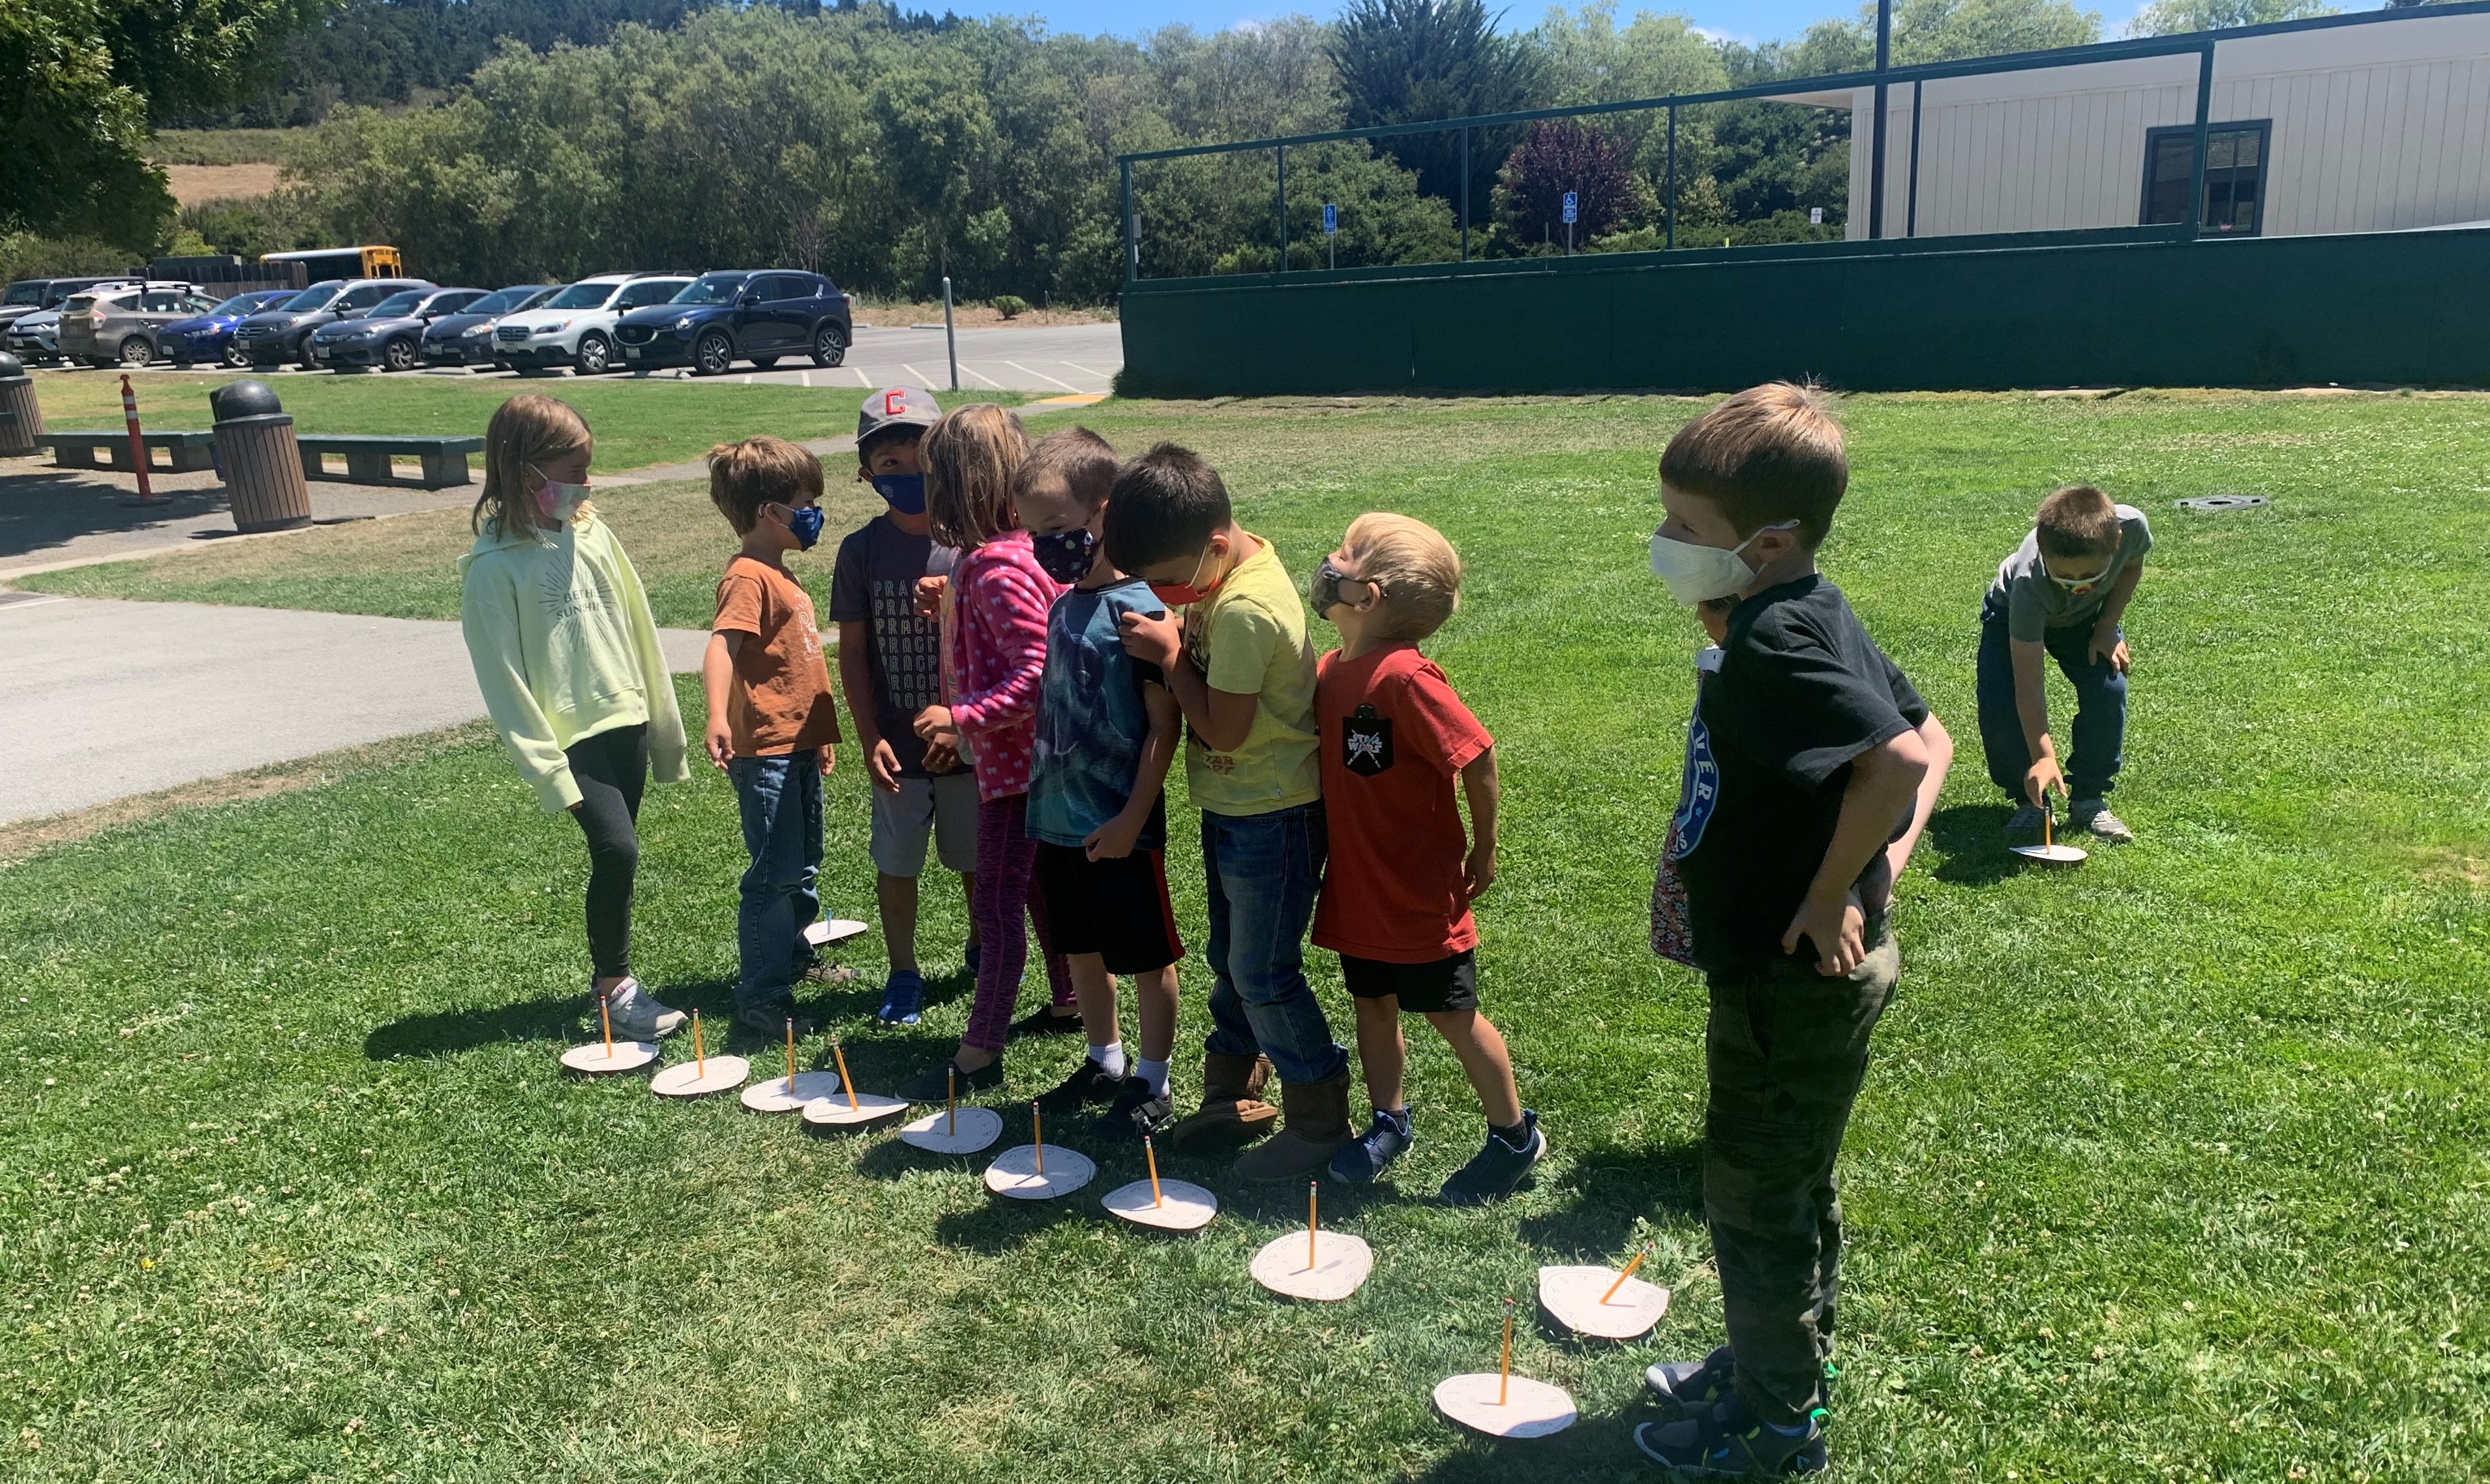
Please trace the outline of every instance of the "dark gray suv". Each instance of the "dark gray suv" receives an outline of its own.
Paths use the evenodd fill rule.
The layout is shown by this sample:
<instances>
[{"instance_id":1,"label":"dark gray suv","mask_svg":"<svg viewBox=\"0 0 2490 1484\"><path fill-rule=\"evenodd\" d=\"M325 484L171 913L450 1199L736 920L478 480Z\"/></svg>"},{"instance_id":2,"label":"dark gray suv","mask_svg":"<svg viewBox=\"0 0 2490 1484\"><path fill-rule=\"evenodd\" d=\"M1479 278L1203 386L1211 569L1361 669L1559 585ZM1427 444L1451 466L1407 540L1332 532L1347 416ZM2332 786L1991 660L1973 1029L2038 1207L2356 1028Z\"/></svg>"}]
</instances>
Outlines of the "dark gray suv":
<instances>
[{"instance_id":1,"label":"dark gray suv","mask_svg":"<svg viewBox=\"0 0 2490 1484\"><path fill-rule=\"evenodd\" d=\"M327 280L312 285L273 309L246 318L236 328L233 342L256 368L269 368L292 359L306 370L318 368L308 354L309 337L315 329L333 321L358 317L393 295L410 290L430 290L436 286L427 281L401 278Z\"/></svg>"}]
</instances>

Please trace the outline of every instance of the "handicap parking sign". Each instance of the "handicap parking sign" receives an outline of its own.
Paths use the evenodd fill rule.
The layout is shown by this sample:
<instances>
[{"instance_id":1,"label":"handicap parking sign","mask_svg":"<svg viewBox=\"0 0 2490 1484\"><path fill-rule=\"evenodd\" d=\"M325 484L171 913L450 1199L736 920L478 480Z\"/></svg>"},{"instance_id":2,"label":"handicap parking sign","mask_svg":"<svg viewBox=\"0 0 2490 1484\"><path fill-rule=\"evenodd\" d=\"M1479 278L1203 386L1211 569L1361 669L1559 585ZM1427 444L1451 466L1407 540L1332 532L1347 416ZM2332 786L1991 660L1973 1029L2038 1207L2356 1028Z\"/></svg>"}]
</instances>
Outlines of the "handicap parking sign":
<instances>
[{"instance_id":1,"label":"handicap parking sign","mask_svg":"<svg viewBox=\"0 0 2490 1484\"><path fill-rule=\"evenodd\" d=\"M1571 225L1578 221L1578 192L1569 191L1564 193L1562 201L1562 222Z\"/></svg>"},{"instance_id":2,"label":"handicap parking sign","mask_svg":"<svg viewBox=\"0 0 2490 1484\"><path fill-rule=\"evenodd\" d=\"M1322 210L1322 230L1327 234L1336 234L1338 217L1336 204L1326 203Z\"/></svg>"}]
</instances>

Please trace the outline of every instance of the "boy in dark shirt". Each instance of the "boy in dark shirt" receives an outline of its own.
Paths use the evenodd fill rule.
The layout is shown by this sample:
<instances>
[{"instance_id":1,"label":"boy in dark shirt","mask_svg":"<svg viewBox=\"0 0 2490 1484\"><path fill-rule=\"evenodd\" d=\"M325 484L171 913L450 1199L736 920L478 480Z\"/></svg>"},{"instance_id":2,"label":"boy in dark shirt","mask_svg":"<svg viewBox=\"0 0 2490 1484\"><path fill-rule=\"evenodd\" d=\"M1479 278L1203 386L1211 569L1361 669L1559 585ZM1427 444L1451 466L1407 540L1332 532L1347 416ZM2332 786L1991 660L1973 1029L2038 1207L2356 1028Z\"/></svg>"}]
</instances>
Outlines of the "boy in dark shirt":
<instances>
[{"instance_id":1,"label":"boy in dark shirt","mask_svg":"<svg viewBox=\"0 0 2490 1484\"><path fill-rule=\"evenodd\" d=\"M1898 976L1898 952L1886 921L1891 878L1881 869L1889 843L1907 833L1931 759L1928 709L1813 561L1848 479L1841 436L1814 390L1773 383L1731 397L1674 436L1660 466L1666 520L1651 541L1652 567L1681 603L1735 595L1719 670L1702 687L1691 750L1710 762L1678 809L1674 853L1687 895L1694 955L1709 983L1705 1199L1730 1343L1699 1363L1653 1366L1649 1384L1690 1412L1685 1421L1637 1428L1637 1447L1670 1469L1733 1474L1809 1472L1827 1467L1822 1423L1840 1241L1835 1160L1866 1067L1869 1037Z\"/></svg>"}]
</instances>

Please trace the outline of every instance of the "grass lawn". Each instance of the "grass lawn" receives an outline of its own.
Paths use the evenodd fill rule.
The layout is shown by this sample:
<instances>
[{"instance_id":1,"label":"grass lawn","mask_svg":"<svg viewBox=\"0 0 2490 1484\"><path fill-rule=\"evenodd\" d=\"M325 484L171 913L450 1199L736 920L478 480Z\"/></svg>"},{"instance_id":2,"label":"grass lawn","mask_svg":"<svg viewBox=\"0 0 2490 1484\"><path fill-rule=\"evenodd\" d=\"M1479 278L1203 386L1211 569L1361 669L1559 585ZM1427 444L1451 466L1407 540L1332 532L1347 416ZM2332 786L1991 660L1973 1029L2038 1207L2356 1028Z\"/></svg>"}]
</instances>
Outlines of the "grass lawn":
<instances>
[{"instance_id":1,"label":"grass lawn","mask_svg":"<svg viewBox=\"0 0 2490 1484\"><path fill-rule=\"evenodd\" d=\"M1303 1219L1302 1190L1255 1191L1175 1159L1228 1203L1205 1234L1170 1241L1119 1230L1094 1204L1140 1162L1106 1151L1098 1187L1052 1209L990 1202L970 1162L918 1156L886 1134L824 1141L724 1101L662 1106L636 1082L565 1081L553 1063L579 1002L583 855L569 823L540 814L491 744L466 742L296 793L157 816L0 869L0 1035L14 1135L0 1146L1 1443L14 1478L284 1479L1634 1479L1644 1363L1700 1353L1722 1337L1699 1206L1702 986L1642 948L1651 862L1672 805L1697 631L1643 569L1658 447L1697 403L1613 401L1111 404L1084 416L1125 448L1171 437L1205 449L1300 579L1356 512L1396 507L1437 522L1469 561L1468 601L1431 648L1500 741L1506 788L1503 877L1481 906L1483 990L1554 1145L1537 1185L1496 1211L1456 1214L1424 1199L1475 1146L1477 1113L1447 1052L1411 1028L1420 1141L1393 1190L1325 1194L1325 1217L1375 1245L1374 1280L1336 1307L1272 1301L1245 1276L1253 1250ZM2475 597L2490 431L2475 399L2128 396L2106 401L1918 397L1850 402L1855 481L1825 564L1955 731L1962 756L1896 915L1907 965L1842 1159L1850 1235L1832 1445L1856 1480L2442 1480L2477 1474L2490 1430L2490 774L2478 725L2490 696ZM2123 813L2142 838L2068 875L2013 870L1972 725L1970 659L1982 586L2049 486L2090 478L2151 513L2159 542L2129 623L2137 659ZM1457 1436L1427 1404L1440 1376L1494 1365L1502 1298L1527 1295L1540 1263L1618 1260L1643 1240L1677 1302L1648 1342L1579 1346L1524 1324L1515 1367L1572 1387L1585 1420L1557 1440L1495 1448ZM637 967L663 997L721 1015L730 1004L738 842L730 789L708 771L647 804ZM872 1027L879 951L855 952L866 983L821 992L867 1088L947 1049L966 1018L957 895L934 889L923 941L943 981L921 1028ZM825 895L850 915L870 903L862 779L851 755L833 778ZM326 539L294 544L345 606L394 613L416 587ZM611 501L642 561L668 521L717 555L690 495L650 490ZM1188 944L1202 942L1199 860L1180 806L1170 869ZM1046 1044L1008 1057L1011 1099L1053 1085L1079 1051ZM1207 975L1188 958L1178 1089L1193 1090ZM2269 511L2190 518L2169 501L2227 490L2272 495ZM1319 993L1346 1030L1336 969L1312 954Z\"/></svg>"}]
</instances>

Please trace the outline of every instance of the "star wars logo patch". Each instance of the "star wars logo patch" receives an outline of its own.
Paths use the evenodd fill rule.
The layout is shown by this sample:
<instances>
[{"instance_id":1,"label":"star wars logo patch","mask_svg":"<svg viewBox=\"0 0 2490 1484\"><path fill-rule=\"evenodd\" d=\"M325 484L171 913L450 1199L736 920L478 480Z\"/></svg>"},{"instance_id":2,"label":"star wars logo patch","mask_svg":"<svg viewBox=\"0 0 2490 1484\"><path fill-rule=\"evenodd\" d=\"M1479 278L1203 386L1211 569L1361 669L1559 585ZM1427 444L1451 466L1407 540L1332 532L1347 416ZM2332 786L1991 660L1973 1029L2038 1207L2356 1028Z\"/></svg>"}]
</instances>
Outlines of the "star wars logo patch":
<instances>
[{"instance_id":1,"label":"star wars logo patch","mask_svg":"<svg viewBox=\"0 0 2490 1484\"><path fill-rule=\"evenodd\" d=\"M1378 775L1393 765L1392 721L1379 717L1372 704L1364 704L1343 725L1343 763L1349 771L1368 777Z\"/></svg>"}]
</instances>

